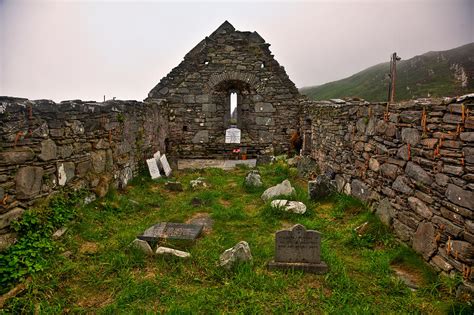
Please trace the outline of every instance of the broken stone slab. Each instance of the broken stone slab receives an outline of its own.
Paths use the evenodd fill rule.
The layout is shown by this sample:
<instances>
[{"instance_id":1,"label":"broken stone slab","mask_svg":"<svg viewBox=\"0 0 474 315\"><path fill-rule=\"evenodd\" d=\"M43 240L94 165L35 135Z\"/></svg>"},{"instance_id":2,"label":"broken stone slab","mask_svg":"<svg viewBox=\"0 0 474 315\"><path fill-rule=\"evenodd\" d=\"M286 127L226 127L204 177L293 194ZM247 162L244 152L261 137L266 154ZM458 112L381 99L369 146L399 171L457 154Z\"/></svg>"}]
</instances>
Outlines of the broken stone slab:
<instances>
[{"instance_id":1,"label":"broken stone slab","mask_svg":"<svg viewBox=\"0 0 474 315\"><path fill-rule=\"evenodd\" d=\"M391 226L393 217L394 217L395 212L388 198L383 198L385 199L382 199L377 207L375 214L379 217L380 221L387 226Z\"/></svg>"},{"instance_id":2,"label":"broken stone slab","mask_svg":"<svg viewBox=\"0 0 474 315\"><path fill-rule=\"evenodd\" d=\"M284 180L283 182L275 186L271 187L264 191L264 192L261 197L264 201L267 201L275 197L280 196L289 196L293 194L296 192L289 181L290 180Z\"/></svg>"},{"instance_id":3,"label":"broken stone slab","mask_svg":"<svg viewBox=\"0 0 474 315\"><path fill-rule=\"evenodd\" d=\"M330 195L336 191L338 189L332 183L326 175L318 175L316 179L312 181L308 181L308 194L311 199L316 200L328 197Z\"/></svg>"},{"instance_id":4,"label":"broken stone slab","mask_svg":"<svg viewBox=\"0 0 474 315\"><path fill-rule=\"evenodd\" d=\"M224 251L221 255L219 259L219 265L224 268L229 270L235 265L241 262L251 261L252 257L249 245L246 241L241 241L231 248Z\"/></svg>"},{"instance_id":5,"label":"broken stone slab","mask_svg":"<svg viewBox=\"0 0 474 315\"><path fill-rule=\"evenodd\" d=\"M188 258L191 256L190 253L183 251L178 250L166 247L160 246L158 246L156 251L155 254L160 255L171 255L182 258Z\"/></svg>"},{"instance_id":6,"label":"broken stone slab","mask_svg":"<svg viewBox=\"0 0 474 315\"><path fill-rule=\"evenodd\" d=\"M196 178L198 179L192 180L190 181L190 185L192 189L207 188L208 186L206 182L205 183L205 178L201 177Z\"/></svg>"},{"instance_id":7,"label":"broken stone slab","mask_svg":"<svg viewBox=\"0 0 474 315\"><path fill-rule=\"evenodd\" d=\"M148 242L143 240L137 239L135 239L130 245L130 247L134 247L144 252L145 254L149 255L153 255L153 251L151 247Z\"/></svg>"},{"instance_id":8,"label":"broken stone slab","mask_svg":"<svg viewBox=\"0 0 474 315\"><path fill-rule=\"evenodd\" d=\"M165 188L170 191L176 191L180 192L183 191L183 187L181 183L176 181L177 182L175 182L170 181L165 183Z\"/></svg>"},{"instance_id":9,"label":"broken stone slab","mask_svg":"<svg viewBox=\"0 0 474 315\"><path fill-rule=\"evenodd\" d=\"M275 209L280 209L284 211L289 212L300 214L304 214L306 211L306 207L303 203L298 201L278 200L273 200L271 203L271 207Z\"/></svg>"},{"instance_id":10,"label":"broken stone slab","mask_svg":"<svg viewBox=\"0 0 474 315\"><path fill-rule=\"evenodd\" d=\"M66 232L68 229L67 227L63 227L55 231L55 234L54 232L52 236L53 238L54 239L58 239L62 237Z\"/></svg>"},{"instance_id":11,"label":"broken stone slab","mask_svg":"<svg viewBox=\"0 0 474 315\"><path fill-rule=\"evenodd\" d=\"M252 170L246 175L245 180L245 185L251 187L260 187L263 185L260 174L259 173L257 170Z\"/></svg>"}]
</instances>

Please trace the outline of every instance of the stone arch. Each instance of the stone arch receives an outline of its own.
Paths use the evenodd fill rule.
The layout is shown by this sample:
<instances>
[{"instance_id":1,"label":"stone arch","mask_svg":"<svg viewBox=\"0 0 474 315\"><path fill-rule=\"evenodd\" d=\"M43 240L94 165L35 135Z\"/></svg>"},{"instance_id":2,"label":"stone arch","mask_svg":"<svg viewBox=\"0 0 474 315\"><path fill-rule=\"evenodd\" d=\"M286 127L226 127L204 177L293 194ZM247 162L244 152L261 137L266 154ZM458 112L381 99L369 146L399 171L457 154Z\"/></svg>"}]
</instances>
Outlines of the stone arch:
<instances>
[{"instance_id":1,"label":"stone arch","mask_svg":"<svg viewBox=\"0 0 474 315\"><path fill-rule=\"evenodd\" d=\"M254 74L235 71L228 71L230 72L225 72L212 75L209 79L206 85L208 92L213 91L215 88L217 86L223 82L230 81L237 81L244 82L248 84L256 90L260 84L259 80Z\"/></svg>"}]
</instances>

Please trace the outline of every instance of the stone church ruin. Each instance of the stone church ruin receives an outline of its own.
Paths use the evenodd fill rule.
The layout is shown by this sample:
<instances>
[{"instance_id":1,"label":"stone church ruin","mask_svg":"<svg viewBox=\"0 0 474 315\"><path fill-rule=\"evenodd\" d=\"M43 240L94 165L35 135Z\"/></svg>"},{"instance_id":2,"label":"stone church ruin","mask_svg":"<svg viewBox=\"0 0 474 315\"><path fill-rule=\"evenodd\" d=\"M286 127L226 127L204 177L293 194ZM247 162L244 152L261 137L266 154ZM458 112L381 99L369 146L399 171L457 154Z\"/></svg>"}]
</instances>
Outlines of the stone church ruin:
<instances>
[{"instance_id":1,"label":"stone church ruin","mask_svg":"<svg viewBox=\"0 0 474 315\"><path fill-rule=\"evenodd\" d=\"M246 149L250 158L262 154L284 153L288 151L290 135L298 129L301 104L301 97L295 85L289 78L284 69L273 57L266 42L257 32L243 32L235 30L227 20L215 31L204 39L185 56L183 61L156 85L150 92L145 102L164 101L169 120L169 134L167 152L172 156L183 158L223 158L237 146ZM234 126L241 130L240 145L225 143L226 129ZM237 107L232 120L230 101L232 92L237 94Z\"/></svg>"},{"instance_id":2,"label":"stone church ruin","mask_svg":"<svg viewBox=\"0 0 474 315\"><path fill-rule=\"evenodd\" d=\"M289 152L292 135L297 132L303 137L303 153L321 173L327 173L339 192L353 195L371 204L384 223L404 242L415 249L438 271L462 276L466 285L473 287L474 231L474 94L458 98L415 100L398 104L375 103L359 100L310 101L300 95L294 84L270 52L269 46L258 33L237 31L230 23L224 22L217 30L204 39L185 56L183 61L156 85L143 102L113 100L100 103L75 100L56 103L46 100L31 100L0 96L0 249L14 242L15 235L8 226L36 201L63 187L86 188L101 196L111 187L123 187L158 149L173 161L180 159L226 159L233 150L238 148L246 151L249 157L268 156ZM231 98L237 99L235 110L231 110Z\"/></svg>"}]
</instances>

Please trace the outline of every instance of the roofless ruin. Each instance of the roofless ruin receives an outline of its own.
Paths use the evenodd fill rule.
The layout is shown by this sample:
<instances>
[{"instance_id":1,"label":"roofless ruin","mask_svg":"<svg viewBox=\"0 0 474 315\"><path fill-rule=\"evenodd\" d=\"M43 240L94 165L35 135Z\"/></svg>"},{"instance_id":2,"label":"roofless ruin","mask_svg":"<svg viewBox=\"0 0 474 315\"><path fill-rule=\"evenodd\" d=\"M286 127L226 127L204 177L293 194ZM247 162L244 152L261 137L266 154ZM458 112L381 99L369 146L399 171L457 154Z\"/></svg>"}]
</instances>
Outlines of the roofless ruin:
<instances>
[{"instance_id":1,"label":"roofless ruin","mask_svg":"<svg viewBox=\"0 0 474 315\"><path fill-rule=\"evenodd\" d=\"M169 114L169 136L166 150L171 156L196 158L203 157L223 158L237 145L225 141L226 130L234 126L241 130L240 147L247 150L249 156L287 152L289 148L291 135L299 127L300 95L295 85L289 78L284 69L274 58L269 49L270 45L256 32L239 32L226 20L217 30L204 39L185 56L183 61L156 85L150 92L146 101L165 100L166 108ZM231 113L231 97L234 92L236 97L236 108Z\"/></svg>"}]
</instances>

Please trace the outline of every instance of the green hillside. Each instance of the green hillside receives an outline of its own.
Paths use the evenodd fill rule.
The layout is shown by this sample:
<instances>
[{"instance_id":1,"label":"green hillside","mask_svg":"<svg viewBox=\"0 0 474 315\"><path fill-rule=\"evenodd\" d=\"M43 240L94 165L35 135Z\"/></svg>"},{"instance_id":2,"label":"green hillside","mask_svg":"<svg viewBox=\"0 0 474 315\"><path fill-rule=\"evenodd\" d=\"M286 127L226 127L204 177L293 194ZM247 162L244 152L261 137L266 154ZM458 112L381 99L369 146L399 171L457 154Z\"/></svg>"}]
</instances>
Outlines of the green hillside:
<instances>
[{"instance_id":1,"label":"green hillside","mask_svg":"<svg viewBox=\"0 0 474 315\"><path fill-rule=\"evenodd\" d=\"M448 51L430 52L397 63L397 73L396 100L405 100L430 96L434 97L462 95L474 91L474 42ZM373 66L344 79L317 86L301 88L300 92L315 100L322 100L334 98L357 97L372 101L386 101L388 92L390 66L388 62Z\"/></svg>"}]
</instances>

